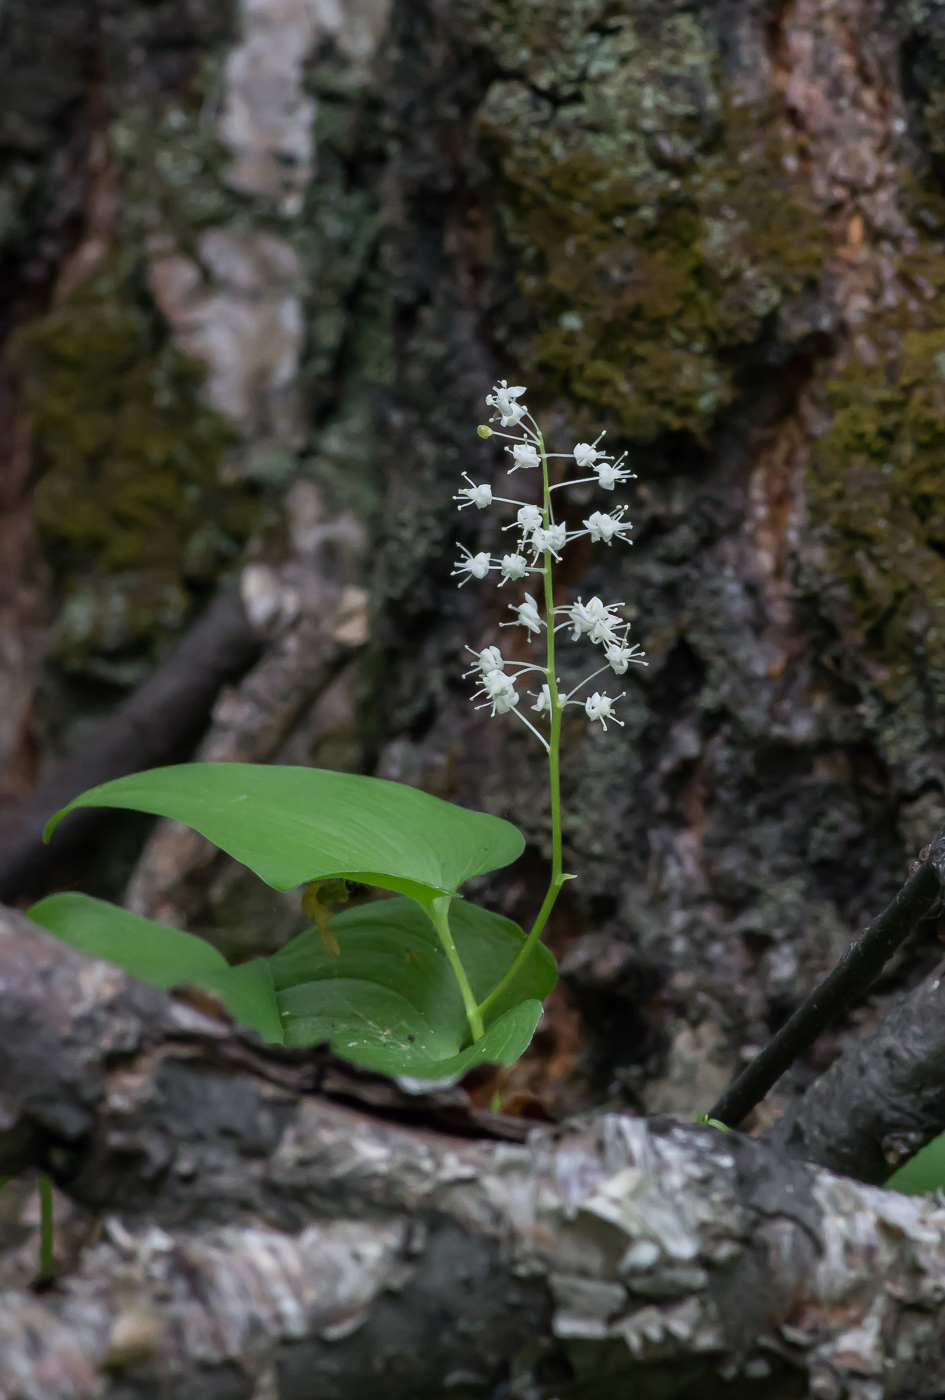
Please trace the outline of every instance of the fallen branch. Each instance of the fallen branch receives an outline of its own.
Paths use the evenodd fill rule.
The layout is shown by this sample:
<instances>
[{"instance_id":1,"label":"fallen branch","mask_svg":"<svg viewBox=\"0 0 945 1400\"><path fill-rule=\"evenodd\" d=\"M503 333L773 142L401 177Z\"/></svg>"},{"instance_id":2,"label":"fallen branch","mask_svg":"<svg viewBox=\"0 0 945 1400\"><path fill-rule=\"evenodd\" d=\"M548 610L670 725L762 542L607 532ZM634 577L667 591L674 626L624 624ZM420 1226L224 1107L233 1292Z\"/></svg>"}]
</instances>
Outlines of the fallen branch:
<instances>
[{"instance_id":1,"label":"fallen branch","mask_svg":"<svg viewBox=\"0 0 945 1400\"><path fill-rule=\"evenodd\" d=\"M796 1112L785 1116L770 1133L772 1144L796 1157L878 1185L945 1128L945 970L939 969L909 994L869 1033L849 1044L836 1062L807 1090Z\"/></svg>"},{"instance_id":2,"label":"fallen branch","mask_svg":"<svg viewBox=\"0 0 945 1400\"><path fill-rule=\"evenodd\" d=\"M736 1128L785 1072L842 1012L869 989L887 962L934 906L945 880L945 833L939 833L926 851L922 862L890 904L841 958L839 963L722 1095L710 1111L709 1117Z\"/></svg>"},{"instance_id":3,"label":"fallen branch","mask_svg":"<svg viewBox=\"0 0 945 1400\"><path fill-rule=\"evenodd\" d=\"M0 1105L0 1171L35 1164L53 1171L61 1188L103 1220L99 1233L52 1294L9 1291L0 1300L0 1388L12 1396L60 1400L216 1393L413 1400L455 1391L468 1397L518 1394L549 1400L577 1381L580 1395L713 1394L781 1400L802 1393L862 1400L939 1394L945 1381L945 1330L934 1311L945 1294L945 1211L780 1158L767 1144L696 1127L609 1113L590 1123L533 1130L527 1143L495 1141L503 1120L464 1118L462 1138L437 1128L437 1102L347 1067L323 1051L289 1052L258 1046L228 1025L58 944L17 914L0 914Z\"/></svg>"},{"instance_id":4,"label":"fallen branch","mask_svg":"<svg viewBox=\"0 0 945 1400\"><path fill-rule=\"evenodd\" d=\"M222 592L173 653L74 756L58 764L27 798L0 812L0 898L8 899L37 892L50 859L85 838L102 816L91 808L72 815L58 828L53 846L43 846L42 833L48 819L80 792L114 778L182 756L198 738L221 686L243 675L258 656L263 641L258 630L251 625L237 589Z\"/></svg>"},{"instance_id":5,"label":"fallen branch","mask_svg":"<svg viewBox=\"0 0 945 1400\"><path fill-rule=\"evenodd\" d=\"M283 592L291 593L296 615L238 687L226 689L214 707L212 721L194 756L196 761L273 762L300 716L368 637L367 594L354 586L343 588L327 580L320 569L302 562L285 566L279 580ZM188 919L180 897L185 879L200 868L208 871L219 852L207 839L176 821L160 820L150 835L128 886L124 903L133 911L158 920L186 926Z\"/></svg>"}]
</instances>

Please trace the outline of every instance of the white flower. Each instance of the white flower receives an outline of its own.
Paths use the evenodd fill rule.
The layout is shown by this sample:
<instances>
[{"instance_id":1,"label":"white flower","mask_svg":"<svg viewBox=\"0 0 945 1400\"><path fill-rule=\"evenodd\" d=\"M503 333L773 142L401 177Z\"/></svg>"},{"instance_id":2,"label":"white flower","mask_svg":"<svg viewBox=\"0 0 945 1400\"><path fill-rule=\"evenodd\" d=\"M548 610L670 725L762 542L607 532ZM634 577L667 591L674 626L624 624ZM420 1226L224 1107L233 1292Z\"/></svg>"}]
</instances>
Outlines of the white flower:
<instances>
[{"instance_id":1,"label":"white flower","mask_svg":"<svg viewBox=\"0 0 945 1400\"><path fill-rule=\"evenodd\" d=\"M456 561L456 565L451 576L466 574L459 585L461 588L470 576L481 580L487 576L491 566L491 557L489 553L481 552L473 556L463 545L458 546L463 550L465 558Z\"/></svg>"},{"instance_id":2,"label":"white flower","mask_svg":"<svg viewBox=\"0 0 945 1400\"><path fill-rule=\"evenodd\" d=\"M526 412L525 406L518 404L514 401L526 392L526 386L508 386L507 381L502 380L494 388L492 393L486 397L486 403L495 409L502 427L516 426L524 416Z\"/></svg>"},{"instance_id":3,"label":"white flower","mask_svg":"<svg viewBox=\"0 0 945 1400\"><path fill-rule=\"evenodd\" d=\"M536 634L540 633L542 622L534 598L526 593L524 602L517 606L509 605L511 610L515 613L517 622L524 626L528 631ZM513 624L501 624L505 625L515 625Z\"/></svg>"},{"instance_id":4,"label":"white flower","mask_svg":"<svg viewBox=\"0 0 945 1400\"><path fill-rule=\"evenodd\" d=\"M586 443L577 443L573 450L573 456L578 466L582 468L593 468L597 470L595 464L598 458L604 455L598 451L593 445Z\"/></svg>"},{"instance_id":5,"label":"white flower","mask_svg":"<svg viewBox=\"0 0 945 1400\"><path fill-rule=\"evenodd\" d=\"M591 721L600 721L605 731L607 727L606 720L611 719L619 725L623 726L623 721L616 719L611 710L615 701L601 692L596 692L585 700L585 710L588 717ZM622 695L615 698L622 698Z\"/></svg>"},{"instance_id":6,"label":"white flower","mask_svg":"<svg viewBox=\"0 0 945 1400\"><path fill-rule=\"evenodd\" d=\"M489 645L477 654L477 665L484 677L493 671L504 671L505 661L498 647Z\"/></svg>"},{"instance_id":7,"label":"white flower","mask_svg":"<svg viewBox=\"0 0 945 1400\"><path fill-rule=\"evenodd\" d=\"M626 672L631 661L645 665L642 659L644 653L636 646L631 647L618 641L615 641L605 647L605 657L615 674L621 675Z\"/></svg>"},{"instance_id":8,"label":"white flower","mask_svg":"<svg viewBox=\"0 0 945 1400\"><path fill-rule=\"evenodd\" d=\"M459 508L461 509L470 504L475 506L479 509L483 509L491 505L493 501L492 487L488 484L474 484L467 474L463 472L463 477L470 485L460 488L459 493L452 498L462 502Z\"/></svg>"},{"instance_id":9,"label":"white flower","mask_svg":"<svg viewBox=\"0 0 945 1400\"><path fill-rule=\"evenodd\" d=\"M551 710L551 698L549 685L545 683L538 694L534 704L530 707L534 711L540 713Z\"/></svg>"},{"instance_id":10,"label":"white flower","mask_svg":"<svg viewBox=\"0 0 945 1400\"><path fill-rule=\"evenodd\" d=\"M567 539L567 532L565 524L553 524L547 529L537 526L531 533L531 544L536 553L541 553L547 551L558 557L558 551L564 547Z\"/></svg>"},{"instance_id":11,"label":"white flower","mask_svg":"<svg viewBox=\"0 0 945 1400\"><path fill-rule=\"evenodd\" d=\"M523 532L529 532L542 526L543 520L543 513L536 505L527 505L520 508L517 514L517 522Z\"/></svg>"},{"instance_id":12,"label":"white flower","mask_svg":"<svg viewBox=\"0 0 945 1400\"><path fill-rule=\"evenodd\" d=\"M493 715L506 713L519 703L520 698L514 687L513 680L501 671L493 670L484 675L482 689L479 693L485 693L487 697L487 704L491 702Z\"/></svg>"},{"instance_id":13,"label":"white flower","mask_svg":"<svg viewBox=\"0 0 945 1400\"><path fill-rule=\"evenodd\" d=\"M530 443L516 443L511 450L515 465L510 469L511 473L519 468L536 468L540 466L540 459L536 448Z\"/></svg>"},{"instance_id":14,"label":"white flower","mask_svg":"<svg viewBox=\"0 0 945 1400\"><path fill-rule=\"evenodd\" d=\"M570 608L566 610L573 627L572 640L577 640L585 632L593 643L614 644L617 640L615 629L621 625L621 620L614 610L617 605L604 605L599 597L594 596L585 605L580 599Z\"/></svg>"},{"instance_id":15,"label":"white flower","mask_svg":"<svg viewBox=\"0 0 945 1400\"><path fill-rule=\"evenodd\" d=\"M635 478L634 474L622 466L621 462L615 463L603 461L594 464L593 470L597 473L599 485L604 489L612 491L616 483Z\"/></svg>"},{"instance_id":16,"label":"white flower","mask_svg":"<svg viewBox=\"0 0 945 1400\"><path fill-rule=\"evenodd\" d=\"M503 578L502 582L510 580L519 580L528 574L528 564L526 558L519 553L504 555L500 568Z\"/></svg>"},{"instance_id":17,"label":"white flower","mask_svg":"<svg viewBox=\"0 0 945 1400\"><path fill-rule=\"evenodd\" d=\"M626 531L632 528L630 522L624 522L622 518L624 512L621 510L612 515L596 511L583 522L588 530L593 541L610 544L615 537L623 539Z\"/></svg>"}]
</instances>

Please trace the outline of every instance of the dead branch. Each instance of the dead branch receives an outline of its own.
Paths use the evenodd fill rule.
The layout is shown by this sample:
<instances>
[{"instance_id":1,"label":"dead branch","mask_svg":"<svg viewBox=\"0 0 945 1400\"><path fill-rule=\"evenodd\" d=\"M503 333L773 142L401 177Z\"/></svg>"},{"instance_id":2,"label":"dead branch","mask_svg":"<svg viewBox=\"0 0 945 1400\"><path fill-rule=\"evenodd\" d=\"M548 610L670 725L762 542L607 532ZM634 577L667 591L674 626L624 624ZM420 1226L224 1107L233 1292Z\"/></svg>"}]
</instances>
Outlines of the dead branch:
<instances>
[{"instance_id":1,"label":"dead branch","mask_svg":"<svg viewBox=\"0 0 945 1400\"><path fill-rule=\"evenodd\" d=\"M222 685L242 675L258 656L262 642L259 632L251 625L237 589L222 593L163 664L105 723L97 735L72 757L58 764L27 798L0 812L0 898L8 899L37 891L52 851L57 854L88 835L102 815L94 809L74 813L57 830L54 847L45 847L41 838L46 821L70 800L89 787L184 754L201 733L211 706Z\"/></svg>"},{"instance_id":2,"label":"dead branch","mask_svg":"<svg viewBox=\"0 0 945 1400\"><path fill-rule=\"evenodd\" d=\"M774 1144L796 1157L878 1185L945 1128L945 970L939 969L899 1002L877 1027L847 1046L842 1055L806 1092L796 1112L778 1123L770 1135Z\"/></svg>"},{"instance_id":3,"label":"dead branch","mask_svg":"<svg viewBox=\"0 0 945 1400\"><path fill-rule=\"evenodd\" d=\"M945 1295L945 1209L831 1176L736 1134L617 1114L531 1132L527 1143L488 1140L496 1120L457 1121L464 1138L437 1127L438 1104L353 1070L324 1052L285 1052L261 1047L226 1024L56 943L20 915L0 915L0 1171L42 1164L72 1197L100 1217L101 1229L53 1294L7 1293L0 1302L0 1386L9 1400L228 1394L385 1400L433 1400L451 1389L466 1396L528 1395L549 1400L578 1379L574 1394L706 1396L727 1380L726 1395L773 1399L804 1393L861 1400L939 1394L945 1379L945 1331L935 1313Z\"/></svg>"},{"instance_id":4,"label":"dead branch","mask_svg":"<svg viewBox=\"0 0 945 1400\"><path fill-rule=\"evenodd\" d=\"M78 793L111 779L185 755L199 736L216 699L213 725L196 757L206 760L263 761L271 758L304 705L330 681L341 662L366 640L366 596L361 589L345 588L327 578L314 560L294 560L278 571L255 565L243 572L242 593L235 589L222 593L173 653L77 755L59 764L28 798L0 813L0 899L36 892L50 859L85 838L103 818L100 808L74 812L59 826L50 848L43 844L42 832L48 819ZM176 825L164 823L158 827L155 842ZM237 690L224 688L250 672ZM267 640L266 652L256 668L250 670ZM202 839L188 831L186 839L199 845Z\"/></svg>"},{"instance_id":5,"label":"dead branch","mask_svg":"<svg viewBox=\"0 0 945 1400\"><path fill-rule=\"evenodd\" d=\"M303 710L327 687L339 668L367 638L367 593L358 587L341 588L328 582L320 569L303 560L288 565L270 581L274 591L270 606L285 606L286 599L293 613L290 625L275 639L262 658L237 687L225 688L213 709L212 722L194 756L197 761L273 762ZM151 834L130 882L125 899L126 906L143 915L166 922L186 924L186 913L180 906L180 886L190 872L209 865L218 853L209 841L179 822L160 820Z\"/></svg>"},{"instance_id":6,"label":"dead branch","mask_svg":"<svg viewBox=\"0 0 945 1400\"><path fill-rule=\"evenodd\" d=\"M867 991L892 956L939 899L945 875L945 833L940 832L923 854L922 862L892 901L844 955L829 974L714 1104L709 1116L733 1127L741 1123L785 1072L838 1016Z\"/></svg>"}]
</instances>

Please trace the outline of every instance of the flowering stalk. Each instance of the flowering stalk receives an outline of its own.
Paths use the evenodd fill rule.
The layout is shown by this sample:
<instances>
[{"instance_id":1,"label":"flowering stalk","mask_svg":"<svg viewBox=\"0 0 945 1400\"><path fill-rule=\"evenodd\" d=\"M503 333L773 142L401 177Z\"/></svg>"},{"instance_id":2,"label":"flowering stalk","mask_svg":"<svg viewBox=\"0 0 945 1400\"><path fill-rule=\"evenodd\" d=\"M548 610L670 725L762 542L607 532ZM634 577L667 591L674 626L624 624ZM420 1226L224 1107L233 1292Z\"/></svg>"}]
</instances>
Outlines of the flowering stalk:
<instances>
[{"instance_id":1,"label":"flowering stalk","mask_svg":"<svg viewBox=\"0 0 945 1400\"><path fill-rule=\"evenodd\" d=\"M501 573L500 587L538 573L542 578L544 618L531 594L526 592L522 604L509 604L516 621L502 625L521 625L531 637L545 632L545 665L508 661L495 645L474 653L480 686L475 695L496 714L514 713L540 741L548 755L552 841L552 868L548 891L521 950L505 976L471 1014L468 985L448 932L437 927L459 982L474 1040L483 1035L483 1018L508 987L528 957L546 925L558 895L568 876L563 870L560 777L560 746L563 712L568 705L582 705L590 721L624 723L613 714L615 699L596 691L582 700L574 696L604 670L622 676L631 664L645 664L638 647L627 645L628 624L618 615L619 604L606 605L597 597L560 607L555 606L553 569L566 542L584 536L608 545L615 539L625 539L631 527L622 508L615 513L594 512L583 522L585 529L570 532L555 520L552 493L574 482L550 483L549 457L561 456L596 475L582 478L608 491L634 475L624 466L625 456L614 461L595 444L578 443L570 454L548 454L541 430L521 400L526 388L501 382L486 399L501 427L519 429L520 437L504 431L512 461L509 476L521 469L541 469L541 505L493 495L490 485L473 483L467 475L456 497L462 509L470 505L482 510L497 502L518 507L515 523L504 528L520 530L517 550L494 561L488 551L473 555L465 549L454 570L462 587L469 578L484 579L491 571ZM603 648L605 662L563 696L556 672L555 647L557 630L570 626L575 642L582 636ZM515 685L533 672L542 681L531 710L548 721L547 739L519 707L521 696ZM481 424L479 436L493 437L494 429Z\"/></svg>"},{"instance_id":2,"label":"flowering stalk","mask_svg":"<svg viewBox=\"0 0 945 1400\"><path fill-rule=\"evenodd\" d=\"M552 872L545 898L522 948L507 973L480 1005L478 1011L482 1017L505 990L526 960L548 921L560 890L568 877L563 872L560 784L560 740L563 709L559 694L555 666L555 626L546 626L546 664L544 669L550 720L548 744L550 807L552 831ZM549 533L553 519L547 453L540 428L536 433L541 460L543 495L543 529ZM549 547L542 552L542 565L545 617L553 620L555 613L553 579L553 556Z\"/></svg>"}]
</instances>

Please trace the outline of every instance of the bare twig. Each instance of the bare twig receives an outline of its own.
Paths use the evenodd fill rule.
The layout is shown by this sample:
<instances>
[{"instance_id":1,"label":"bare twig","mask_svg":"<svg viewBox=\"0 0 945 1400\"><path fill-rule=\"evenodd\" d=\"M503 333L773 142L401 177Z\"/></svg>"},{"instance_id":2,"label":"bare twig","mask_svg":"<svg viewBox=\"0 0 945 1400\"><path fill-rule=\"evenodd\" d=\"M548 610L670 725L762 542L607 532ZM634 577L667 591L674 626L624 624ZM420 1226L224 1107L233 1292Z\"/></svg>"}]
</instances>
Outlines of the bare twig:
<instances>
[{"instance_id":1,"label":"bare twig","mask_svg":"<svg viewBox=\"0 0 945 1400\"><path fill-rule=\"evenodd\" d=\"M723 1094L710 1111L708 1116L732 1127L736 1127L763 1098L780 1077L808 1049L831 1022L870 987L894 953L933 906L940 893L945 873L945 833L940 833L931 844L921 864L885 910L843 956L839 963Z\"/></svg>"}]
</instances>

